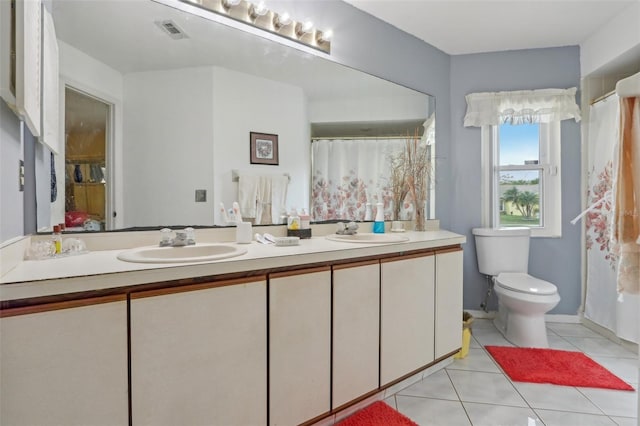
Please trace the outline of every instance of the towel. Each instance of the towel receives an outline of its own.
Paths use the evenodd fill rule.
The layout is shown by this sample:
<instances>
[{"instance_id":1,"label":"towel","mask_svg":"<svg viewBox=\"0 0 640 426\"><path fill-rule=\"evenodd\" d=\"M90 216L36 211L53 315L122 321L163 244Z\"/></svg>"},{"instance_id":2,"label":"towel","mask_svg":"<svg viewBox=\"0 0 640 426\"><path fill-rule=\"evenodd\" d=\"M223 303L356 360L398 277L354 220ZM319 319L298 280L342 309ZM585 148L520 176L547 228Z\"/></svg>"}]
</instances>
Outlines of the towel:
<instances>
[{"instance_id":1,"label":"towel","mask_svg":"<svg viewBox=\"0 0 640 426\"><path fill-rule=\"evenodd\" d=\"M240 210L245 218L256 218L256 206L258 186L260 180L260 176L246 175L240 174L238 182L238 202L240 206Z\"/></svg>"},{"instance_id":2,"label":"towel","mask_svg":"<svg viewBox=\"0 0 640 426\"><path fill-rule=\"evenodd\" d=\"M272 197L271 193L272 187L272 176L260 176L258 179L257 189L256 212L254 224L266 224L271 223L271 207Z\"/></svg>"},{"instance_id":3,"label":"towel","mask_svg":"<svg viewBox=\"0 0 640 426\"><path fill-rule=\"evenodd\" d=\"M272 177L271 184L271 224L278 224L282 212L286 210L286 202L289 179L289 175L278 175Z\"/></svg>"}]
</instances>

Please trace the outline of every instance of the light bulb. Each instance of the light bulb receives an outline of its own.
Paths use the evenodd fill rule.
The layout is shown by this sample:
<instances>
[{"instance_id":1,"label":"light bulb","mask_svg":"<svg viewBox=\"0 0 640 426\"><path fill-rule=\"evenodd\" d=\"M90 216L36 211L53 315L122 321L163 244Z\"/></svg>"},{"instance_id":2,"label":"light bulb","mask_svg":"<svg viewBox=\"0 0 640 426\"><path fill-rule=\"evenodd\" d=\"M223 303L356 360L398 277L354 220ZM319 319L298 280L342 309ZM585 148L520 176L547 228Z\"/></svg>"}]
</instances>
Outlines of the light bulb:
<instances>
[{"instance_id":1,"label":"light bulb","mask_svg":"<svg viewBox=\"0 0 640 426\"><path fill-rule=\"evenodd\" d=\"M290 15L286 12L285 12L281 14L276 14L274 17L274 26L276 29L280 29L281 27L289 25L291 23L291 19Z\"/></svg>"},{"instance_id":2,"label":"light bulb","mask_svg":"<svg viewBox=\"0 0 640 426\"><path fill-rule=\"evenodd\" d=\"M304 34L311 33L313 29L313 22L308 19L303 22L296 25L296 33L298 37L302 37Z\"/></svg>"},{"instance_id":3,"label":"light bulb","mask_svg":"<svg viewBox=\"0 0 640 426\"><path fill-rule=\"evenodd\" d=\"M250 18L256 20L259 16L263 16L267 14L269 10L267 9L265 4L264 1L260 1L259 3L255 4L252 3L249 8L249 13L248 11Z\"/></svg>"},{"instance_id":4,"label":"light bulb","mask_svg":"<svg viewBox=\"0 0 640 426\"><path fill-rule=\"evenodd\" d=\"M318 43L325 43L330 42L333 36L333 32L332 30L328 30L323 32L318 31L317 39Z\"/></svg>"}]
</instances>

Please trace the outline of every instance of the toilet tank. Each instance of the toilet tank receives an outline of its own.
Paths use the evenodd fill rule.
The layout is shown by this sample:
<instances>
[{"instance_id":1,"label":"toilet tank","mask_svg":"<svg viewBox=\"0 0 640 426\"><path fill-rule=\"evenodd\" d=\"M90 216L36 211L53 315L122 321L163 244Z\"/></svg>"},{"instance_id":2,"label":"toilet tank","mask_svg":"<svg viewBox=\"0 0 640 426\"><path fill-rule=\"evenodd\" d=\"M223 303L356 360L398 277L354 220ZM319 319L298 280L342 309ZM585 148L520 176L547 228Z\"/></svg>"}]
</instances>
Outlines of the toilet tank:
<instances>
[{"instance_id":1,"label":"toilet tank","mask_svg":"<svg viewBox=\"0 0 640 426\"><path fill-rule=\"evenodd\" d=\"M479 271L486 275L495 276L502 272L517 272L528 273L529 243L531 231L529 228L503 228L499 229L487 228L474 228L472 231L475 237L476 249Z\"/></svg>"}]
</instances>

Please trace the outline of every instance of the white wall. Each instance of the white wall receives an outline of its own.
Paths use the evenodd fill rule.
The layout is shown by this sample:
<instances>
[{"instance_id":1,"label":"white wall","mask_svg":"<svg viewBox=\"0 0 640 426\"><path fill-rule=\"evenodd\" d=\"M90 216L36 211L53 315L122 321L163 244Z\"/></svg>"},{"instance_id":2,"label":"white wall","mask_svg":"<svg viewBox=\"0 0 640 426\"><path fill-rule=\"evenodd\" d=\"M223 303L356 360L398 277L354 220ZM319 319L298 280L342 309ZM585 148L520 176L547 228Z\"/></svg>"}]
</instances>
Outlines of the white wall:
<instances>
[{"instance_id":1,"label":"white wall","mask_svg":"<svg viewBox=\"0 0 640 426\"><path fill-rule=\"evenodd\" d=\"M587 76L625 56L631 54L635 59L636 65L640 60L640 2L635 2L620 13L581 44L581 76Z\"/></svg>"},{"instance_id":2,"label":"white wall","mask_svg":"<svg viewBox=\"0 0 640 426\"><path fill-rule=\"evenodd\" d=\"M217 205L222 201L227 208L237 199L237 183L232 183L231 174L232 169L254 174L263 173L271 174L287 173L291 176L287 198L287 207L308 208L309 199L310 165L310 134L306 100L303 92L300 88L221 68L215 68L214 72L213 113L215 146L214 151L214 164L215 176L214 195L217 223L223 223L219 218ZM278 135L279 149L279 166L250 164L249 135L251 131Z\"/></svg>"},{"instance_id":3,"label":"white wall","mask_svg":"<svg viewBox=\"0 0 640 426\"><path fill-rule=\"evenodd\" d=\"M124 226L199 225L213 225L213 151L214 138L213 109L213 86L212 69L207 67L154 72L146 72L127 74L124 79L124 113L125 119L123 132L124 164ZM207 189L207 201L195 203L195 189Z\"/></svg>"},{"instance_id":4,"label":"white wall","mask_svg":"<svg viewBox=\"0 0 640 426\"><path fill-rule=\"evenodd\" d=\"M112 209L119 213L115 220L114 227L118 228L123 226L122 218L123 193L122 168L123 161L122 146L122 126L123 122L122 103L124 90L123 81L123 75L119 72L58 39L60 59L60 106L61 110L60 117L61 121L60 126L60 154L56 159L56 171L58 179L58 200L52 206L52 223L59 223L64 221L65 202L64 189L64 157L65 153L64 148L64 87L68 85L97 97L114 106L113 147L113 165L109 179L113 196Z\"/></svg>"},{"instance_id":5,"label":"white wall","mask_svg":"<svg viewBox=\"0 0 640 426\"><path fill-rule=\"evenodd\" d=\"M332 123L343 122L376 121L404 120L425 118L429 116L428 107L425 94L418 93L414 95L398 96L392 98L386 97L372 97L356 99L334 99L309 102L309 120L313 123Z\"/></svg>"}]
</instances>

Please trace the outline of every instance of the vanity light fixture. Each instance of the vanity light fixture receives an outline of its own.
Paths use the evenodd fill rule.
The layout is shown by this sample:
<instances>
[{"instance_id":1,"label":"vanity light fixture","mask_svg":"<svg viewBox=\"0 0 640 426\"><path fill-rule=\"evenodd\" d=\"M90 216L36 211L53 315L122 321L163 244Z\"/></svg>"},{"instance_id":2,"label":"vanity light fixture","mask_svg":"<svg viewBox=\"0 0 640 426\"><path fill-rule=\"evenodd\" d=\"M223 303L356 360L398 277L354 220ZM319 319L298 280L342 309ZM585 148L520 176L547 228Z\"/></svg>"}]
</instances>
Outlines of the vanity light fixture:
<instances>
[{"instance_id":1,"label":"vanity light fixture","mask_svg":"<svg viewBox=\"0 0 640 426\"><path fill-rule=\"evenodd\" d=\"M297 21L293 20L287 12L279 13L269 10L263 0L177 0L180 2L195 6L218 15L233 19L261 30L266 31L326 53L330 54L332 32L315 29L311 20Z\"/></svg>"}]
</instances>

